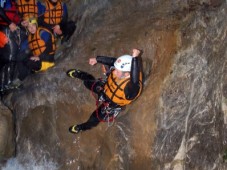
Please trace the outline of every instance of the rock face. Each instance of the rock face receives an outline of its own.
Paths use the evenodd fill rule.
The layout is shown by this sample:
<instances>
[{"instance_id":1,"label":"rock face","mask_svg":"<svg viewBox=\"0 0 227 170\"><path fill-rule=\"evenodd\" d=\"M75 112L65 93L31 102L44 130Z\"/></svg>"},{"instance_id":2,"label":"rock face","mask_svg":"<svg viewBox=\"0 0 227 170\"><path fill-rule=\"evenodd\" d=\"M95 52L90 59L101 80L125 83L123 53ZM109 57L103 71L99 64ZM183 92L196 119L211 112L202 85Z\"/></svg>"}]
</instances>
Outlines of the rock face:
<instances>
[{"instance_id":1,"label":"rock face","mask_svg":"<svg viewBox=\"0 0 227 170\"><path fill-rule=\"evenodd\" d=\"M14 122L13 117L11 111L0 102L0 161L3 162L10 158L10 157L14 156L15 150L15 137L14 126Z\"/></svg>"},{"instance_id":2,"label":"rock face","mask_svg":"<svg viewBox=\"0 0 227 170\"><path fill-rule=\"evenodd\" d=\"M227 52L226 47L227 22L226 17L227 3L223 0L200 0L196 1L174 0L168 1L162 0L158 1L154 0L117 0L111 1L105 0L89 1L71 1L72 10L76 8L77 13L71 16L74 20L78 14L81 18L78 22L77 30L72 39L72 47L65 50L62 56L57 62L57 66L44 73L40 73L27 78L24 84L24 88L5 97L4 100L13 111L16 116L17 141L17 161L26 166L38 165L42 165L44 169L116 169L163 169L167 170L200 169L208 170L213 169L227 169L222 157L225 153L226 145L227 84L226 67ZM68 126L86 121L95 108L95 100L90 93L79 80L68 78L64 72L71 68L77 68L91 73L97 77L101 76L101 65L91 66L87 62L91 56L104 55L117 57L123 54L130 53L132 48L138 48L143 50L142 57L145 81L142 95L122 112L114 124L102 123L94 129L75 135L68 133Z\"/></svg>"},{"instance_id":3,"label":"rock face","mask_svg":"<svg viewBox=\"0 0 227 170\"><path fill-rule=\"evenodd\" d=\"M224 116L222 108L223 92L223 86L226 82L226 77L225 73L226 67L226 24L222 15L227 12L223 8L218 11L206 11L202 10L187 16L187 26L181 27L181 46L183 46L176 54L170 75L166 78L162 93L160 97L160 104L158 123L158 129L156 133L154 152L156 159L153 161L158 161L161 169L211 169L215 166L224 169L222 162L221 156L225 146L222 144L226 142L225 133Z\"/></svg>"}]
</instances>

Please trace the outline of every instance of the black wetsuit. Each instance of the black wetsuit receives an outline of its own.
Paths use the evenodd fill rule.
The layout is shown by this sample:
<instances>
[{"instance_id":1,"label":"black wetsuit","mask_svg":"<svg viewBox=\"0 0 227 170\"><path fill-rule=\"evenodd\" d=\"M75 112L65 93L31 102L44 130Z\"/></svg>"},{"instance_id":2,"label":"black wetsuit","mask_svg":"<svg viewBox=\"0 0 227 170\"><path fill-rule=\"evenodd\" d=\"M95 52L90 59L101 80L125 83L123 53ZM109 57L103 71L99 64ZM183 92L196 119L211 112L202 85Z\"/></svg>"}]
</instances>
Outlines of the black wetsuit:
<instances>
[{"instance_id":1,"label":"black wetsuit","mask_svg":"<svg viewBox=\"0 0 227 170\"><path fill-rule=\"evenodd\" d=\"M105 108L105 104L108 103L109 105L109 109L121 108L122 107L118 105L110 100L105 94L103 90L104 85L105 85L101 80L97 80L91 75L87 73L79 79L84 80L84 85L90 90L91 90L98 95L98 98L102 97L104 99L104 103L103 103L93 112L88 120L84 123L78 125L78 128L83 131L86 130L90 129L98 125L100 121L105 121L105 119L107 115L104 109ZM140 75L141 69L139 65L138 57L136 57L132 59L132 63L130 75L130 80L127 84L124 90L125 95L127 99L131 100L135 98L138 94L142 87L140 81L139 77ZM97 62L105 65L112 66L116 60L116 58L101 56L97 56Z\"/></svg>"}]
</instances>

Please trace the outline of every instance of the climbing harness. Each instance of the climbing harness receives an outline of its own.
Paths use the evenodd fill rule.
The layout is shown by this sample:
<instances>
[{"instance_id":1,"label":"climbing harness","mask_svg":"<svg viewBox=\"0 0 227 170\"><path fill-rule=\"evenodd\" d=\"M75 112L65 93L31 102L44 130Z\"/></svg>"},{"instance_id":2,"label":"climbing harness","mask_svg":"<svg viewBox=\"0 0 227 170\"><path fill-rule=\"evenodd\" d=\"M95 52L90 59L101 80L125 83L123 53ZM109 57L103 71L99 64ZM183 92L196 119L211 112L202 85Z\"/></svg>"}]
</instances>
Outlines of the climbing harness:
<instances>
[{"instance_id":1,"label":"climbing harness","mask_svg":"<svg viewBox=\"0 0 227 170\"><path fill-rule=\"evenodd\" d=\"M105 115L103 119L101 119L102 122L108 122L108 126L112 126L116 117L118 116L122 109L121 107L109 107L109 103L102 100L104 99L102 97L100 100L99 98L99 103L100 101L103 105L102 109L101 107L101 112L104 116ZM99 119L100 120L98 113L98 109L96 109L96 114Z\"/></svg>"}]
</instances>

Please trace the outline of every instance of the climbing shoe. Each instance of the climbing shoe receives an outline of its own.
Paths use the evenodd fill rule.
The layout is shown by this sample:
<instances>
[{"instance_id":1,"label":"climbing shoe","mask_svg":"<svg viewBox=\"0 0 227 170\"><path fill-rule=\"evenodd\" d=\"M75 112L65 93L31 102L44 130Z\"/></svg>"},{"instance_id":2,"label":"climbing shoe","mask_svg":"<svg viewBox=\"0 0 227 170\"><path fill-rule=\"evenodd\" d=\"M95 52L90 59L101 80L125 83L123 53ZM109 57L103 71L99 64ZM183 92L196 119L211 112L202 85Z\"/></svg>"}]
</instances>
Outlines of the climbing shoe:
<instances>
[{"instance_id":1,"label":"climbing shoe","mask_svg":"<svg viewBox=\"0 0 227 170\"><path fill-rule=\"evenodd\" d=\"M82 131L80 127L78 126L80 125L74 125L70 127L69 128L69 132L74 133L72 134L77 134L81 131Z\"/></svg>"},{"instance_id":2,"label":"climbing shoe","mask_svg":"<svg viewBox=\"0 0 227 170\"><path fill-rule=\"evenodd\" d=\"M75 69L71 69L66 72L67 76L71 77L72 78L78 78L83 80L88 78L87 77L90 75L88 73Z\"/></svg>"},{"instance_id":3,"label":"climbing shoe","mask_svg":"<svg viewBox=\"0 0 227 170\"><path fill-rule=\"evenodd\" d=\"M71 77L72 78L78 78L78 73L79 75L80 71L75 69L71 69L66 72L67 76Z\"/></svg>"}]
</instances>

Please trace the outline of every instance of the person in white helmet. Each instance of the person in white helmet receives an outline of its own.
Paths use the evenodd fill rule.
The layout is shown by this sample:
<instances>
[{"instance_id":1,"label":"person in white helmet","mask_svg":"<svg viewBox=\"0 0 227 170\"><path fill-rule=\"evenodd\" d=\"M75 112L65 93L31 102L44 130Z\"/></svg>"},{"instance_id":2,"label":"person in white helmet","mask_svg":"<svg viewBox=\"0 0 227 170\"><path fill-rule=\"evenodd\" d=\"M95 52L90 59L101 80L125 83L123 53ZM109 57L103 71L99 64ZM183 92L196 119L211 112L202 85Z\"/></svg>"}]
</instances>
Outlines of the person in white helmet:
<instances>
[{"instance_id":1,"label":"person in white helmet","mask_svg":"<svg viewBox=\"0 0 227 170\"><path fill-rule=\"evenodd\" d=\"M97 63L101 63L110 67L109 74L108 72L106 80L97 80L91 75L85 72L75 69L71 69L66 72L69 77L74 78L78 78L83 80L84 84L87 88L91 90L98 95L99 104L96 110L92 113L90 117L85 123L79 124L74 125L69 127L69 132L76 134L82 131L90 129L96 126L101 122L112 121L117 116L124 106L128 105L140 95L142 90L142 71L140 66L138 57L141 55L141 51L137 49L132 49L132 56L128 55L124 55L117 58L101 56L97 56L96 58L89 58L89 65L94 65Z\"/></svg>"}]
</instances>

